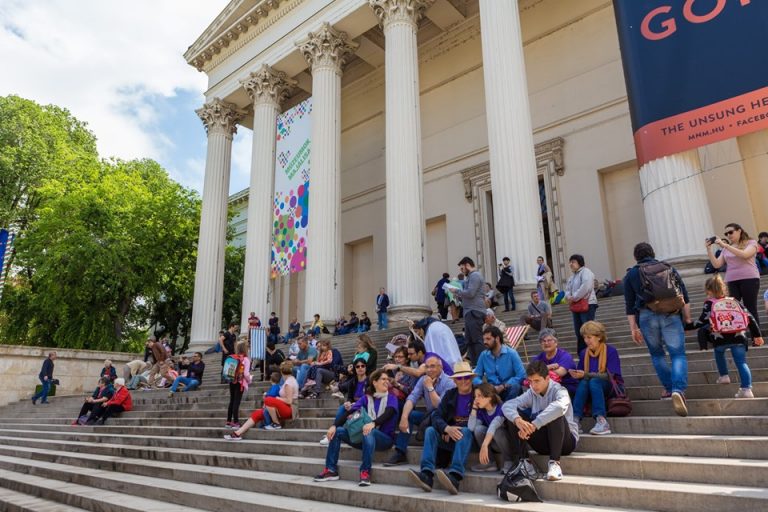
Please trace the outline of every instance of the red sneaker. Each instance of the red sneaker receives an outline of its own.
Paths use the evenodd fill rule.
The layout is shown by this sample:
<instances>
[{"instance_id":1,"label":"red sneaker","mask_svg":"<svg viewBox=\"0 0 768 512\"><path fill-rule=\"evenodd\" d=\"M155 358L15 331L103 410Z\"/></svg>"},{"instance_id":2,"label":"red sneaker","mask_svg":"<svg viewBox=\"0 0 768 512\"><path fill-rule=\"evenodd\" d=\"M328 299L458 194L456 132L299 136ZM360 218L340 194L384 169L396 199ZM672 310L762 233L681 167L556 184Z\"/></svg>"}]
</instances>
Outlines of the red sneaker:
<instances>
[{"instance_id":1,"label":"red sneaker","mask_svg":"<svg viewBox=\"0 0 768 512\"><path fill-rule=\"evenodd\" d=\"M370 486L371 484L369 472L370 471L364 470L360 472L360 480L358 485L362 487L365 486Z\"/></svg>"}]
</instances>

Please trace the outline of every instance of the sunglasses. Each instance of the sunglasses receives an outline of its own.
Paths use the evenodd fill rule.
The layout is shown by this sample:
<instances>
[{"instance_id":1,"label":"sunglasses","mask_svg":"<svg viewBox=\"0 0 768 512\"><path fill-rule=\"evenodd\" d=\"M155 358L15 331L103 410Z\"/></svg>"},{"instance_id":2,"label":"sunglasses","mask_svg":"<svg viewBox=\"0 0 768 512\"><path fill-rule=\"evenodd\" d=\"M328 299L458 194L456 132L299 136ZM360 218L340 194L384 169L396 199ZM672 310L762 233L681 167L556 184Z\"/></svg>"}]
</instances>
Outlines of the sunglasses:
<instances>
[{"instance_id":1,"label":"sunglasses","mask_svg":"<svg viewBox=\"0 0 768 512\"><path fill-rule=\"evenodd\" d=\"M366 365L355 365L355 368L367 368Z\"/></svg>"},{"instance_id":2,"label":"sunglasses","mask_svg":"<svg viewBox=\"0 0 768 512\"><path fill-rule=\"evenodd\" d=\"M735 232L735 230L729 230L724 233L725 236L729 236Z\"/></svg>"},{"instance_id":3,"label":"sunglasses","mask_svg":"<svg viewBox=\"0 0 768 512\"><path fill-rule=\"evenodd\" d=\"M468 380L472 378L472 376L461 376L453 378L458 381L463 381Z\"/></svg>"}]
</instances>

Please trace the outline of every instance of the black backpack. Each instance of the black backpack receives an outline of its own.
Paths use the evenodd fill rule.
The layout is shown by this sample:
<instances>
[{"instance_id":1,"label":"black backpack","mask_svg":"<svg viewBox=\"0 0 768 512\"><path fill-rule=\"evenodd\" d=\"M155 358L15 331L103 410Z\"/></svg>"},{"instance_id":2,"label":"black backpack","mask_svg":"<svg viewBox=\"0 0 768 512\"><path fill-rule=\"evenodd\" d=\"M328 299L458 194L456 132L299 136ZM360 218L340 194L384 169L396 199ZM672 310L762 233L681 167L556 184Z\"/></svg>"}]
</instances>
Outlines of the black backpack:
<instances>
[{"instance_id":1,"label":"black backpack","mask_svg":"<svg viewBox=\"0 0 768 512\"><path fill-rule=\"evenodd\" d=\"M660 261L653 261L638 265L639 274L643 289L646 306L653 312L666 314L675 313L683 309L685 304L678 278L672 268L668 263Z\"/></svg>"},{"instance_id":2,"label":"black backpack","mask_svg":"<svg viewBox=\"0 0 768 512\"><path fill-rule=\"evenodd\" d=\"M519 462L511 469L504 476L497 486L497 496L504 501L515 502L542 502L533 484L533 480L540 475L529 475L526 469L522 457Z\"/></svg>"}]
</instances>

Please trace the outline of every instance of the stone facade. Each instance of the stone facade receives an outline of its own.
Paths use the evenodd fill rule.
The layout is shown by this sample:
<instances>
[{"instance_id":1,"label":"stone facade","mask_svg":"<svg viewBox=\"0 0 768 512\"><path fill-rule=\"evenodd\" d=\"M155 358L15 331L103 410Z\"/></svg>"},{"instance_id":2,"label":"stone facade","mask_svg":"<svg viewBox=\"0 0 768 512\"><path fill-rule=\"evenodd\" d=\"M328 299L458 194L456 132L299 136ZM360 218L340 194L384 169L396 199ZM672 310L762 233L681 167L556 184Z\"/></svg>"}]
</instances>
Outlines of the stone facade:
<instances>
[{"instance_id":1,"label":"stone facade","mask_svg":"<svg viewBox=\"0 0 768 512\"><path fill-rule=\"evenodd\" d=\"M768 134L761 132L705 147L638 169L612 3L600 0L244 0L230 3L184 56L209 77L208 102L220 97L243 111L242 126L254 127L254 103L240 82L267 64L297 84L280 105L284 110L312 95L316 104L328 104L338 125L313 137L313 180L326 190L321 199L311 199L308 253L308 271L273 281L259 269L260 289L268 289L262 319L275 309L283 320L308 320L313 311L330 317L353 310L373 313L377 288L387 286L394 305L404 307L404 316L413 316L435 306L427 293L444 271L456 274L456 262L466 254L476 259L488 281L495 281L496 265L503 255L512 257L521 289L532 286L536 255L545 255L560 287L568 276L567 257L580 252L600 279L621 277L632 262L631 248L636 241L650 240L660 256L701 268L704 232L713 234L728 222L740 222L751 234L768 228L768 204L755 194L765 182L765 157ZM318 81L312 62L328 51L328 80ZM237 220L244 227L248 190L231 199L244 210ZM207 332L218 326L214 298L205 302L215 313L206 318ZM310 50L306 45L312 36L324 33L336 35ZM209 344L200 328L193 333L193 343ZM207 293L219 293L199 277ZM262 223L271 212L259 209Z\"/></svg>"}]
</instances>

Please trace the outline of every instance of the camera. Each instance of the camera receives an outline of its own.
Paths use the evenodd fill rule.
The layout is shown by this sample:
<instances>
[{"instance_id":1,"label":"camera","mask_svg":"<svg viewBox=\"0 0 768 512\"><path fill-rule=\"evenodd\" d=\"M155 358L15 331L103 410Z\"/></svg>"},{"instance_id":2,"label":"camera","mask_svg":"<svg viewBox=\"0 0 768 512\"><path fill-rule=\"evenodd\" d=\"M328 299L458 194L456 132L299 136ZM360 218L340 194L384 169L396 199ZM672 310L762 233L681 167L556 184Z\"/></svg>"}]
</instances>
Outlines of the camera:
<instances>
[{"instance_id":1,"label":"camera","mask_svg":"<svg viewBox=\"0 0 768 512\"><path fill-rule=\"evenodd\" d=\"M715 236L713 236L709 238L706 240L710 243L708 244L712 244L716 241L717 237Z\"/></svg>"}]
</instances>

